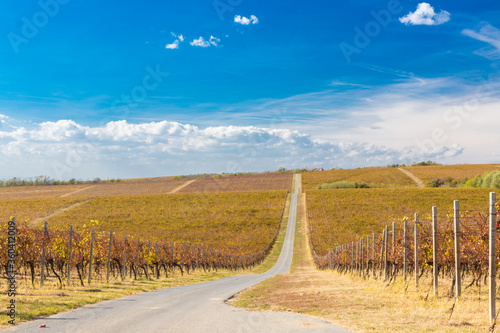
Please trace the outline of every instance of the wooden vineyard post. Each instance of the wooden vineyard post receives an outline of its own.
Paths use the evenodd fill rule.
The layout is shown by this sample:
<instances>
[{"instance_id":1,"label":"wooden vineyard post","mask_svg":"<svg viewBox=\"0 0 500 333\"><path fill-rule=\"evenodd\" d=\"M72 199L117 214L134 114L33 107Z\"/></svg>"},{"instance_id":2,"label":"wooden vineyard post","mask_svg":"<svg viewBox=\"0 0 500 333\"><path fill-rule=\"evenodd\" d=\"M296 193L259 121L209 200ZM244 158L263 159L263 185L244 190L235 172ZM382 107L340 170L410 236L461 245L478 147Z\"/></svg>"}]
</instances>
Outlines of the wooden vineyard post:
<instances>
[{"instance_id":1,"label":"wooden vineyard post","mask_svg":"<svg viewBox=\"0 0 500 333\"><path fill-rule=\"evenodd\" d=\"M134 276L136 280L139 273L139 261L140 243L140 237L138 237L137 242L136 258L135 263L135 271Z\"/></svg>"},{"instance_id":2,"label":"wooden vineyard post","mask_svg":"<svg viewBox=\"0 0 500 333\"><path fill-rule=\"evenodd\" d=\"M392 254L391 252L392 261L391 259L392 265L392 274L394 275L396 272L396 255L395 251L396 241L396 222L392 222Z\"/></svg>"},{"instance_id":3,"label":"wooden vineyard post","mask_svg":"<svg viewBox=\"0 0 500 333\"><path fill-rule=\"evenodd\" d=\"M435 296L438 296L438 275L439 271L438 266L438 245L437 212L437 207L433 205L432 210L432 221L433 253L433 287Z\"/></svg>"},{"instance_id":4,"label":"wooden vineyard post","mask_svg":"<svg viewBox=\"0 0 500 333\"><path fill-rule=\"evenodd\" d=\"M386 228L384 228L383 231L382 235L381 250L380 262L379 269L379 277L383 276L382 275L382 270L384 266L384 251L386 239Z\"/></svg>"},{"instance_id":5,"label":"wooden vineyard post","mask_svg":"<svg viewBox=\"0 0 500 333\"><path fill-rule=\"evenodd\" d=\"M376 254L375 247L375 240L376 236L374 232L373 234L372 243L372 266L374 279L376 277L375 266L375 258Z\"/></svg>"},{"instance_id":6,"label":"wooden vineyard post","mask_svg":"<svg viewBox=\"0 0 500 333\"><path fill-rule=\"evenodd\" d=\"M403 268L403 279L404 283L406 283L407 277L407 220L405 219L403 223L404 233L404 249Z\"/></svg>"},{"instance_id":7,"label":"wooden vineyard post","mask_svg":"<svg viewBox=\"0 0 500 333\"><path fill-rule=\"evenodd\" d=\"M145 270L146 278L149 279L149 265L150 247L150 240L148 240L147 253L145 259Z\"/></svg>"},{"instance_id":8,"label":"wooden vineyard post","mask_svg":"<svg viewBox=\"0 0 500 333\"><path fill-rule=\"evenodd\" d=\"M455 199L454 204L454 222L455 254L455 266L456 298L458 299L461 295L461 261L460 236L459 213L459 201Z\"/></svg>"},{"instance_id":9,"label":"wooden vineyard post","mask_svg":"<svg viewBox=\"0 0 500 333\"><path fill-rule=\"evenodd\" d=\"M370 247L369 249L370 243L370 238L371 237L367 236L366 241L366 274L368 278L370 275L370 269L369 265L370 257Z\"/></svg>"},{"instance_id":10,"label":"wooden vineyard post","mask_svg":"<svg viewBox=\"0 0 500 333\"><path fill-rule=\"evenodd\" d=\"M70 285L70 281L71 265L72 246L73 230L73 225L70 225L69 239L68 244L68 253L67 276L67 280L68 286Z\"/></svg>"},{"instance_id":11,"label":"wooden vineyard post","mask_svg":"<svg viewBox=\"0 0 500 333\"><path fill-rule=\"evenodd\" d=\"M125 236L124 243L123 263L122 268L122 279L123 281L125 277L126 263L126 259L127 241L127 236Z\"/></svg>"},{"instance_id":12,"label":"wooden vineyard post","mask_svg":"<svg viewBox=\"0 0 500 333\"><path fill-rule=\"evenodd\" d=\"M364 242L364 238L361 238L360 241L360 274L358 274L362 277L364 277Z\"/></svg>"},{"instance_id":13,"label":"wooden vineyard post","mask_svg":"<svg viewBox=\"0 0 500 333\"><path fill-rule=\"evenodd\" d=\"M167 271L166 260L165 255L166 257L166 251L164 242L162 242L162 246L163 252L162 258L163 266L165 270L166 275L167 277Z\"/></svg>"},{"instance_id":14,"label":"wooden vineyard post","mask_svg":"<svg viewBox=\"0 0 500 333\"><path fill-rule=\"evenodd\" d=\"M354 265L354 242L352 242L351 245L351 274L353 273Z\"/></svg>"},{"instance_id":15,"label":"wooden vineyard post","mask_svg":"<svg viewBox=\"0 0 500 333\"><path fill-rule=\"evenodd\" d=\"M496 311L496 215L497 215L495 206L496 202L496 193L491 191L490 196L490 207L489 232L489 315L490 323L493 323L495 321Z\"/></svg>"},{"instance_id":16,"label":"wooden vineyard post","mask_svg":"<svg viewBox=\"0 0 500 333\"><path fill-rule=\"evenodd\" d=\"M88 281L89 285L91 284L92 270L93 255L94 237L95 232L93 227L91 234L90 249L89 268L89 272Z\"/></svg>"},{"instance_id":17,"label":"wooden vineyard post","mask_svg":"<svg viewBox=\"0 0 500 333\"><path fill-rule=\"evenodd\" d=\"M112 247L113 235L113 231L111 228L110 233L108 250L107 267L107 272L106 279L107 277L107 282L109 282L110 271L111 267L111 261Z\"/></svg>"},{"instance_id":18,"label":"wooden vineyard post","mask_svg":"<svg viewBox=\"0 0 500 333\"><path fill-rule=\"evenodd\" d=\"M197 244L196 249L196 270L200 269L199 268L199 247Z\"/></svg>"},{"instance_id":19,"label":"wooden vineyard post","mask_svg":"<svg viewBox=\"0 0 500 333\"><path fill-rule=\"evenodd\" d=\"M332 252L334 250L330 250L328 256L329 254L329 268L331 271L332 267L332 259L333 255Z\"/></svg>"},{"instance_id":20,"label":"wooden vineyard post","mask_svg":"<svg viewBox=\"0 0 500 333\"><path fill-rule=\"evenodd\" d=\"M353 273L357 274L359 270L359 242L356 242L356 262L354 266L354 270L355 272Z\"/></svg>"},{"instance_id":21,"label":"wooden vineyard post","mask_svg":"<svg viewBox=\"0 0 500 333\"><path fill-rule=\"evenodd\" d=\"M384 281L386 281L388 276L388 237L388 227L386 224L385 230L384 249Z\"/></svg>"},{"instance_id":22,"label":"wooden vineyard post","mask_svg":"<svg viewBox=\"0 0 500 333\"><path fill-rule=\"evenodd\" d=\"M171 245L172 249L172 275L174 271L175 256L175 252L174 243L173 241Z\"/></svg>"},{"instance_id":23,"label":"wooden vineyard post","mask_svg":"<svg viewBox=\"0 0 500 333\"><path fill-rule=\"evenodd\" d=\"M158 241L155 241L155 270L156 278L159 279L159 273L158 256L157 250L158 248Z\"/></svg>"},{"instance_id":24,"label":"wooden vineyard post","mask_svg":"<svg viewBox=\"0 0 500 333\"><path fill-rule=\"evenodd\" d=\"M415 279L415 286L418 287L419 273L419 217L418 213L415 213L414 222L415 222L414 229L414 259Z\"/></svg>"},{"instance_id":25,"label":"wooden vineyard post","mask_svg":"<svg viewBox=\"0 0 500 333\"><path fill-rule=\"evenodd\" d=\"M45 285L44 284L45 274L45 268L46 244L48 233L47 231L48 227L48 223L46 220L44 223L44 230L42 248L41 268L41 286Z\"/></svg>"}]
</instances>

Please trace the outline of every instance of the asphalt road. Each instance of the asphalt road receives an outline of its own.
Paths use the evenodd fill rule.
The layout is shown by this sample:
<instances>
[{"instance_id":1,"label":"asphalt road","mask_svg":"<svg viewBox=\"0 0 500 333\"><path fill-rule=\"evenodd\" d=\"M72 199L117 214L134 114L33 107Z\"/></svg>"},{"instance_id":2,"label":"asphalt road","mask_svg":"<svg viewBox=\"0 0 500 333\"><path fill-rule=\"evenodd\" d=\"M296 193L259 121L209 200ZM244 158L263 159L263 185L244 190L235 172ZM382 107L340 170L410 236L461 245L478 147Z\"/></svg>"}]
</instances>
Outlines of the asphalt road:
<instances>
[{"instance_id":1,"label":"asphalt road","mask_svg":"<svg viewBox=\"0 0 500 333\"><path fill-rule=\"evenodd\" d=\"M250 311L226 305L225 300L239 292L275 275L288 273L293 255L293 245L296 217L297 195L293 193L287 229L282 251L277 263L266 273L258 275L241 275L199 284L159 290L99 303L30 322L5 330L7 332L41 332L45 331L74 333L79 332L191 332L335 332L340 333L349 332L323 320L290 313ZM45 323L47 328L38 328Z\"/></svg>"}]
</instances>

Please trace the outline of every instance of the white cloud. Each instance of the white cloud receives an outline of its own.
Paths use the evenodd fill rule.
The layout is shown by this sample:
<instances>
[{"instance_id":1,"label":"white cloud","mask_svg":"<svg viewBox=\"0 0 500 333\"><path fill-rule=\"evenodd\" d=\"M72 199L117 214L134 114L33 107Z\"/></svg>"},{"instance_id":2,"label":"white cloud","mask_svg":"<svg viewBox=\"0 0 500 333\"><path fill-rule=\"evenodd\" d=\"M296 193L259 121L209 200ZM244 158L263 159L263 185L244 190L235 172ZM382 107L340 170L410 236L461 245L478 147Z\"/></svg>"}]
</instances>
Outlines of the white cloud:
<instances>
[{"instance_id":1,"label":"white cloud","mask_svg":"<svg viewBox=\"0 0 500 333\"><path fill-rule=\"evenodd\" d=\"M244 25L256 24L260 21L258 19L255 15L251 15L250 18L243 17L240 15L236 15L234 18L234 22L239 24Z\"/></svg>"},{"instance_id":2,"label":"white cloud","mask_svg":"<svg viewBox=\"0 0 500 333\"><path fill-rule=\"evenodd\" d=\"M179 35L173 32L171 32L171 35L177 39L172 43L166 45L166 49L179 49L179 43L184 41L184 36L181 34L179 34Z\"/></svg>"},{"instance_id":3,"label":"white cloud","mask_svg":"<svg viewBox=\"0 0 500 333\"><path fill-rule=\"evenodd\" d=\"M415 12L411 12L407 15L403 17L399 18L400 22L409 25L439 25L448 22L450 19L450 13L443 10L438 13L435 12L433 7L428 3L423 2L419 3Z\"/></svg>"},{"instance_id":4,"label":"white cloud","mask_svg":"<svg viewBox=\"0 0 500 333\"><path fill-rule=\"evenodd\" d=\"M205 40L201 35L198 39L195 39L189 43L191 44L189 45L194 46L206 48L212 46L210 45L217 47L219 42L220 42L220 39L213 36L211 36L209 40Z\"/></svg>"},{"instance_id":5,"label":"white cloud","mask_svg":"<svg viewBox=\"0 0 500 333\"><path fill-rule=\"evenodd\" d=\"M71 120L60 120L55 122L43 122L30 128L24 127L12 131L0 129L0 174L7 176L17 176L26 177L44 174L58 178L125 177L183 174L190 173L215 172L264 171L284 166L291 167L315 166L330 167L337 165L345 167L388 164L406 158L416 157L419 153L416 148L406 147L400 150L368 143L331 141L314 139L308 134L286 128L276 129L252 126L211 126L204 128L188 124L166 121L132 124L124 120L112 122L96 127L86 126ZM434 156L458 153L461 148L441 146L429 155ZM11 165L21 165L13 170Z\"/></svg>"},{"instance_id":6,"label":"white cloud","mask_svg":"<svg viewBox=\"0 0 500 333\"><path fill-rule=\"evenodd\" d=\"M201 36L197 39L195 39L191 42L190 43L191 46L196 46L205 48L210 46L210 43L207 41Z\"/></svg>"},{"instance_id":7,"label":"white cloud","mask_svg":"<svg viewBox=\"0 0 500 333\"><path fill-rule=\"evenodd\" d=\"M492 60L496 60L500 59L500 30L487 23L482 23L480 26L478 31L467 29L462 30L462 34L486 43L491 45L475 52L477 54L485 57Z\"/></svg>"},{"instance_id":8,"label":"white cloud","mask_svg":"<svg viewBox=\"0 0 500 333\"><path fill-rule=\"evenodd\" d=\"M169 44L168 44L164 47L167 49L178 49L179 47L179 40L175 40L173 43Z\"/></svg>"},{"instance_id":9,"label":"white cloud","mask_svg":"<svg viewBox=\"0 0 500 333\"><path fill-rule=\"evenodd\" d=\"M220 42L220 39L217 38L213 36L211 36L209 41L210 43L211 44L217 47L219 42Z\"/></svg>"}]
</instances>

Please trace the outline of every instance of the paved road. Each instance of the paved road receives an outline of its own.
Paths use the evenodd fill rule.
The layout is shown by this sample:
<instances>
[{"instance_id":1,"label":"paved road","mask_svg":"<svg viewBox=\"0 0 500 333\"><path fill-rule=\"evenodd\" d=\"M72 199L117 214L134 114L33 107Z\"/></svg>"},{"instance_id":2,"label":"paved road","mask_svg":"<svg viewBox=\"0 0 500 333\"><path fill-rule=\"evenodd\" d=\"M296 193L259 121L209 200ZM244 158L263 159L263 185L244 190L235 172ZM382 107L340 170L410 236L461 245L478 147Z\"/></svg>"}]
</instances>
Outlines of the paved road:
<instances>
[{"instance_id":1,"label":"paved road","mask_svg":"<svg viewBox=\"0 0 500 333\"><path fill-rule=\"evenodd\" d=\"M295 332L332 332L343 333L348 331L334 326L323 320L290 313L250 311L229 306L224 301L240 291L257 284L275 275L287 273L292 262L297 200L297 194L293 194L290 209L290 214L283 248L277 263L266 273L258 275L241 275L199 284L165 289L103 302L66 312L11 328L5 331L22 332L38 332L45 331L74 333L75 332L182 332ZM46 323L47 328L38 328L41 323Z\"/></svg>"}]
</instances>

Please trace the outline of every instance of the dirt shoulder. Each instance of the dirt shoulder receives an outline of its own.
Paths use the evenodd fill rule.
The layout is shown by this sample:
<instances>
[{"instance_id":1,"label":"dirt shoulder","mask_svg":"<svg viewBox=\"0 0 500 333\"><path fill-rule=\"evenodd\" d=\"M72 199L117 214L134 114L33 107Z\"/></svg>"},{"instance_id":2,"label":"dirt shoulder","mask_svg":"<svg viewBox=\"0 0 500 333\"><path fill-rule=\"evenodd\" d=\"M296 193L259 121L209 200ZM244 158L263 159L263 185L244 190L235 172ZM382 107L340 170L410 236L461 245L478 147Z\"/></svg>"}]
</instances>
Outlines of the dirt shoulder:
<instances>
[{"instance_id":1,"label":"dirt shoulder","mask_svg":"<svg viewBox=\"0 0 500 333\"><path fill-rule=\"evenodd\" d=\"M294 249L294 259L290 273L270 279L240 294L232 301L233 305L254 309L261 309L277 311L287 311L320 317L354 332L473 332L488 331L487 314L488 307L485 298L481 301L467 300L456 304L453 313L450 311L456 301L447 297L435 299L431 297L424 301L428 285L423 285L418 291L414 291L411 287L404 291L405 286L396 284L388 287L381 282L372 280L364 281L360 278L342 275L332 271L318 271L313 264L306 236L305 197L302 193L299 202L297 228Z\"/></svg>"}]
</instances>

